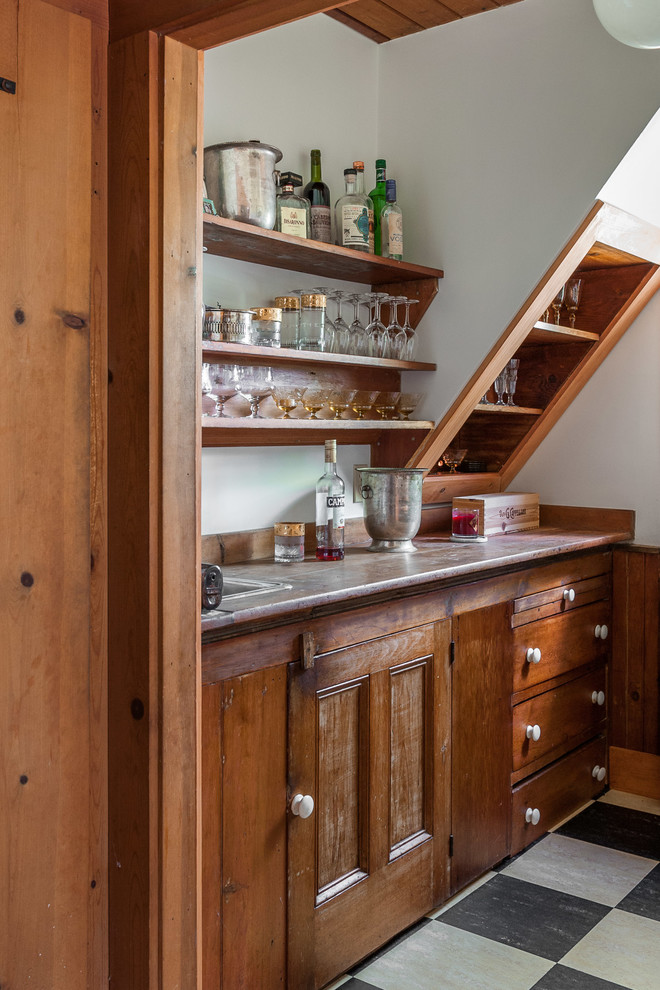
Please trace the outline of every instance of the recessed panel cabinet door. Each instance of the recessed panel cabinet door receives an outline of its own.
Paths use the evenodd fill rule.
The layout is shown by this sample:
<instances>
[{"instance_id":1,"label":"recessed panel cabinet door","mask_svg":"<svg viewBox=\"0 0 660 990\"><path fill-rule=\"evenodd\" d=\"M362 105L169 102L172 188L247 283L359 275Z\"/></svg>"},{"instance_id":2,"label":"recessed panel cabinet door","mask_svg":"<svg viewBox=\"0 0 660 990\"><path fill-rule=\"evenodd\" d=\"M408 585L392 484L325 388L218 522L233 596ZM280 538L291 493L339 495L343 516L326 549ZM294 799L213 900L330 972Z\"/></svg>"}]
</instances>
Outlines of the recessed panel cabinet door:
<instances>
[{"instance_id":1,"label":"recessed panel cabinet door","mask_svg":"<svg viewBox=\"0 0 660 990\"><path fill-rule=\"evenodd\" d=\"M304 671L300 663L289 665L288 958L288 987L303 990L320 987L417 919L448 894L449 788L449 623L444 621L316 657L313 668Z\"/></svg>"}]
</instances>

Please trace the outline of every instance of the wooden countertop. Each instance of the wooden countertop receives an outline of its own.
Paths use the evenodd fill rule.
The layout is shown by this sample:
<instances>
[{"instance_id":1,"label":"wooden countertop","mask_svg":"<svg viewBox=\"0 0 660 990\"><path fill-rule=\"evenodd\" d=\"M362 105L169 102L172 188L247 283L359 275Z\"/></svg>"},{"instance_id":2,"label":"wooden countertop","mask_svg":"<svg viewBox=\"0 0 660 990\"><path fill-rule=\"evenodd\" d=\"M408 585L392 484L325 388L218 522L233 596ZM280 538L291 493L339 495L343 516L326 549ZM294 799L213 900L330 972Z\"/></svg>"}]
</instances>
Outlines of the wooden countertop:
<instances>
[{"instance_id":1,"label":"wooden countertop","mask_svg":"<svg viewBox=\"0 0 660 990\"><path fill-rule=\"evenodd\" d=\"M368 550L368 544L347 547L344 561L319 562L312 556L297 564L276 564L269 560L256 560L223 568L226 576L289 582L290 588L239 600L233 605L222 601L221 608L202 615L202 642L211 642L290 620L299 620L339 611L349 603L365 604L397 596L414 594L468 582L538 563L548 562L556 557L609 546L632 538L632 528L572 528L545 525L536 530L491 537L488 542L471 544L451 542L447 533L423 536L414 540L416 553L375 553Z\"/></svg>"}]
</instances>

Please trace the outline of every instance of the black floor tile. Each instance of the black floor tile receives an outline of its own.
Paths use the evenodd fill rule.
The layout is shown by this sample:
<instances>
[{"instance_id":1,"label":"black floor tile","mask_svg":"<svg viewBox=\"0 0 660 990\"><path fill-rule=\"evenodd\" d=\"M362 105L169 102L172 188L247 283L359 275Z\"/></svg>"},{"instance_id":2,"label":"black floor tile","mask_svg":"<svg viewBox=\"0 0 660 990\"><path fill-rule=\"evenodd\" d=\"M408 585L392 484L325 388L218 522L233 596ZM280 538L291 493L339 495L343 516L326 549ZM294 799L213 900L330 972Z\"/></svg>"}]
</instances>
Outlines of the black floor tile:
<instances>
[{"instance_id":1,"label":"black floor tile","mask_svg":"<svg viewBox=\"0 0 660 990\"><path fill-rule=\"evenodd\" d=\"M556 834L567 836L614 849L653 859L660 860L660 816L601 802L595 802L574 818L556 830Z\"/></svg>"},{"instance_id":2,"label":"black floor tile","mask_svg":"<svg viewBox=\"0 0 660 990\"><path fill-rule=\"evenodd\" d=\"M608 907L580 898L537 885L498 874L439 917L436 922L454 926L557 962L610 911Z\"/></svg>"},{"instance_id":3,"label":"black floor tile","mask_svg":"<svg viewBox=\"0 0 660 990\"><path fill-rule=\"evenodd\" d=\"M649 918L660 922L660 865L654 868L617 906L618 909Z\"/></svg>"},{"instance_id":4,"label":"black floor tile","mask_svg":"<svg viewBox=\"0 0 660 990\"><path fill-rule=\"evenodd\" d=\"M356 978L351 978L347 983L343 984L340 990L379 990L371 984L366 983Z\"/></svg>"},{"instance_id":5,"label":"black floor tile","mask_svg":"<svg viewBox=\"0 0 660 990\"><path fill-rule=\"evenodd\" d=\"M530 990L623 990L619 985L573 969L559 965L556 965L544 976Z\"/></svg>"}]
</instances>

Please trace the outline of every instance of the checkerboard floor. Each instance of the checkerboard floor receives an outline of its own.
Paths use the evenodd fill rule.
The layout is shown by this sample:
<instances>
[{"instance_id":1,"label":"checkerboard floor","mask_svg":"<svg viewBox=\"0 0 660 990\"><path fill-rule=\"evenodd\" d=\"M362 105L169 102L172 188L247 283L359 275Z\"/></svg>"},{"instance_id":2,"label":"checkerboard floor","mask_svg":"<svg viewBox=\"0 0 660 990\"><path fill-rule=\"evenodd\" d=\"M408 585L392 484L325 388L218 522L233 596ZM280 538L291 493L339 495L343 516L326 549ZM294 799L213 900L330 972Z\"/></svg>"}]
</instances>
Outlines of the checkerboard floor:
<instances>
[{"instance_id":1,"label":"checkerboard floor","mask_svg":"<svg viewBox=\"0 0 660 990\"><path fill-rule=\"evenodd\" d=\"M331 990L469 990L660 990L660 803L611 790L534 845L485 876L333 984Z\"/></svg>"}]
</instances>

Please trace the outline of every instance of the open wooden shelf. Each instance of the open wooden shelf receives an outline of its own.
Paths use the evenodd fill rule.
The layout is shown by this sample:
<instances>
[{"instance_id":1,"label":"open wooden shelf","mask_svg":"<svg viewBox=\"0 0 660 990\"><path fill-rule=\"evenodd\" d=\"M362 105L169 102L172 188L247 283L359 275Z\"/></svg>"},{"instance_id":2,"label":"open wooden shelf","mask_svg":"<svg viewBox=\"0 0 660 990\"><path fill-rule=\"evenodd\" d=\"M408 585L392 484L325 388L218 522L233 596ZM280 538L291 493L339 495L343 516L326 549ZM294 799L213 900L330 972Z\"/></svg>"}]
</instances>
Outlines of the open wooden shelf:
<instances>
[{"instance_id":1,"label":"open wooden shelf","mask_svg":"<svg viewBox=\"0 0 660 990\"><path fill-rule=\"evenodd\" d=\"M595 332L582 330L561 325L552 324L537 320L524 343L546 343L557 344L573 342L579 340L595 341L599 339L599 334Z\"/></svg>"},{"instance_id":2,"label":"open wooden shelf","mask_svg":"<svg viewBox=\"0 0 660 990\"><path fill-rule=\"evenodd\" d=\"M488 404L478 403L474 408L473 412L488 415L502 416L500 415L525 415L538 416L542 414L543 408L517 406L499 405L495 403Z\"/></svg>"},{"instance_id":3,"label":"open wooden shelf","mask_svg":"<svg viewBox=\"0 0 660 990\"><path fill-rule=\"evenodd\" d=\"M411 282L443 278L442 270L390 259L342 247L293 236L228 219L204 214L203 243L209 254L305 273L377 286L395 282Z\"/></svg>"},{"instance_id":4,"label":"open wooden shelf","mask_svg":"<svg viewBox=\"0 0 660 990\"><path fill-rule=\"evenodd\" d=\"M321 367L330 365L372 368L385 368L402 371L435 371L437 366L433 363L405 361L352 355L308 351L285 348L262 347L250 345L204 340L202 346L203 354L206 361L218 363L220 358L225 363L230 363L236 360L238 364L250 362L269 365L288 364L304 366L315 365Z\"/></svg>"},{"instance_id":5,"label":"open wooden shelf","mask_svg":"<svg viewBox=\"0 0 660 990\"><path fill-rule=\"evenodd\" d=\"M238 417L234 418L203 416L202 421L202 447L295 445L300 444L320 444L326 439L335 439L342 444L377 444L386 434L408 434L412 442L420 443L433 427L433 423L428 421L386 420L282 419Z\"/></svg>"}]
</instances>

